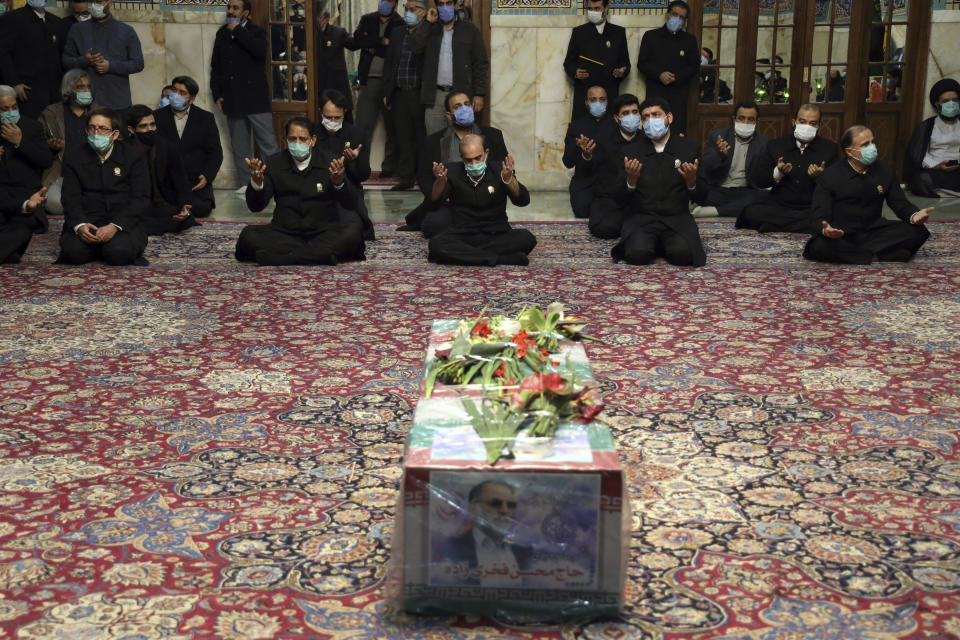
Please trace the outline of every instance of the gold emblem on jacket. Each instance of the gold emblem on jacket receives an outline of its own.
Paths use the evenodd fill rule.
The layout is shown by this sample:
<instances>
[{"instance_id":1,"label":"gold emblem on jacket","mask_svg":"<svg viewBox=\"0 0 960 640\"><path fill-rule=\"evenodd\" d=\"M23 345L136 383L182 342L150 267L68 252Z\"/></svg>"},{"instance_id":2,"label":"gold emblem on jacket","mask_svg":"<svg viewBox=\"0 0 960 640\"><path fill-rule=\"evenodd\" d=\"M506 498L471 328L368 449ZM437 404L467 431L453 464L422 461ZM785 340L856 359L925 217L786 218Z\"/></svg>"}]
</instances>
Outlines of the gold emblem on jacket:
<instances>
[{"instance_id":1,"label":"gold emblem on jacket","mask_svg":"<svg viewBox=\"0 0 960 640\"><path fill-rule=\"evenodd\" d=\"M121 171L120 167L114 167L114 175L118 177L121 175Z\"/></svg>"},{"instance_id":2,"label":"gold emblem on jacket","mask_svg":"<svg viewBox=\"0 0 960 640\"><path fill-rule=\"evenodd\" d=\"M877 185L877 190L880 195L881 195L884 193L883 186L881 185Z\"/></svg>"},{"instance_id":3,"label":"gold emblem on jacket","mask_svg":"<svg viewBox=\"0 0 960 640\"><path fill-rule=\"evenodd\" d=\"M685 51L684 50L680 50L679 55L683 56L685 55Z\"/></svg>"},{"instance_id":4,"label":"gold emblem on jacket","mask_svg":"<svg viewBox=\"0 0 960 640\"><path fill-rule=\"evenodd\" d=\"M611 42L607 40L605 44L607 48L610 48L611 46Z\"/></svg>"},{"instance_id":5,"label":"gold emblem on jacket","mask_svg":"<svg viewBox=\"0 0 960 640\"><path fill-rule=\"evenodd\" d=\"M324 187L323 183L316 183L316 188L318 193L323 193L324 191Z\"/></svg>"},{"instance_id":6,"label":"gold emblem on jacket","mask_svg":"<svg viewBox=\"0 0 960 640\"><path fill-rule=\"evenodd\" d=\"M490 185L489 187L488 185L488 191L491 195L492 194L496 191L495 190L494 186Z\"/></svg>"}]
</instances>

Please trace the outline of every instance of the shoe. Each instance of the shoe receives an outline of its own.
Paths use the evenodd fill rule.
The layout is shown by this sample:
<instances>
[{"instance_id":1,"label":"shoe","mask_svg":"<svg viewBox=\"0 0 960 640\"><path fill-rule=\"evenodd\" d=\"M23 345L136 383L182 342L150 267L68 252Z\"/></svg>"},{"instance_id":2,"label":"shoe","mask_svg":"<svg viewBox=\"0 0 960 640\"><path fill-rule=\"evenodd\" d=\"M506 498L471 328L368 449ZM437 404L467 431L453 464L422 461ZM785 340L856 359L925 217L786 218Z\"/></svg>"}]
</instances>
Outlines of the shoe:
<instances>
[{"instance_id":1,"label":"shoe","mask_svg":"<svg viewBox=\"0 0 960 640\"><path fill-rule=\"evenodd\" d=\"M416 232L420 231L420 227L418 225L414 225L404 224L396 228L397 231L412 232Z\"/></svg>"},{"instance_id":2,"label":"shoe","mask_svg":"<svg viewBox=\"0 0 960 640\"><path fill-rule=\"evenodd\" d=\"M718 217L719 213L717 208L712 206L696 206L691 212L692 216L696 218L713 217Z\"/></svg>"},{"instance_id":3,"label":"shoe","mask_svg":"<svg viewBox=\"0 0 960 640\"><path fill-rule=\"evenodd\" d=\"M138 266L145 267L150 265L148 260L142 256L134 259L133 264L134 266Z\"/></svg>"},{"instance_id":4,"label":"shoe","mask_svg":"<svg viewBox=\"0 0 960 640\"><path fill-rule=\"evenodd\" d=\"M386 170L381 170L379 174L379 178L388 178L392 177L396 175L396 171Z\"/></svg>"},{"instance_id":5,"label":"shoe","mask_svg":"<svg viewBox=\"0 0 960 640\"><path fill-rule=\"evenodd\" d=\"M497 256L496 265L529 266L529 259L527 255L521 252L515 252Z\"/></svg>"},{"instance_id":6,"label":"shoe","mask_svg":"<svg viewBox=\"0 0 960 640\"><path fill-rule=\"evenodd\" d=\"M395 185L390 188L391 191L404 191L409 190L414 188L414 181L403 181Z\"/></svg>"}]
</instances>

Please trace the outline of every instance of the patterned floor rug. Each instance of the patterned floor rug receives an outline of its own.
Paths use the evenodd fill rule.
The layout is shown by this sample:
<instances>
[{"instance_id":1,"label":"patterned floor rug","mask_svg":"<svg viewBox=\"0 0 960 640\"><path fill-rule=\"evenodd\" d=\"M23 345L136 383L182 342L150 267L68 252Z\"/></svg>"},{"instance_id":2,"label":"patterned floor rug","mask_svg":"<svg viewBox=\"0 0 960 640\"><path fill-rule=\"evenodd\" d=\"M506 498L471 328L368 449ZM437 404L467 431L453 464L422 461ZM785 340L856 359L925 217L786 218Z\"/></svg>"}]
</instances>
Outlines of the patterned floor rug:
<instances>
[{"instance_id":1,"label":"patterned floor rug","mask_svg":"<svg viewBox=\"0 0 960 640\"><path fill-rule=\"evenodd\" d=\"M449 268L426 264L424 240L383 225L365 263L329 268L259 268L236 264L231 255L239 224L209 223L184 235L151 243L148 268L54 266L56 236L37 237L22 265L0 267L0 628L16 639L226 638L442 639L535 638L595 639L960 638L960 224L931 224L933 238L912 263L848 267L808 264L798 257L804 238L736 232L729 223L701 224L709 261L704 269L611 264L608 242L590 239L582 224L530 224L539 241L529 268ZM487 619L410 617L393 611L383 596L404 438L416 396L427 329L433 319L556 301L592 320L603 343L588 346L629 479L633 513L626 610L620 618L543 627L510 627Z\"/></svg>"}]
</instances>

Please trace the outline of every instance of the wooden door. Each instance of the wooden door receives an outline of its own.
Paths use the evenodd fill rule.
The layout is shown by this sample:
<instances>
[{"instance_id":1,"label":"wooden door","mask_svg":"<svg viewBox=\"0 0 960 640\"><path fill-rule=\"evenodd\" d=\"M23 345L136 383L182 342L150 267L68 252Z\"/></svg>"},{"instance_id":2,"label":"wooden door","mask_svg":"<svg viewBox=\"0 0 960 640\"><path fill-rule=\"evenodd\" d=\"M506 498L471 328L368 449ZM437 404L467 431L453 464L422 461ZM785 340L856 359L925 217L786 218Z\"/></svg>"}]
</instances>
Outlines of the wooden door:
<instances>
[{"instance_id":1,"label":"wooden door","mask_svg":"<svg viewBox=\"0 0 960 640\"><path fill-rule=\"evenodd\" d=\"M255 8L264 16L262 24L266 25L268 44L267 76L272 98L273 119L277 140L283 140L283 128L289 119L296 116L312 118L316 109L317 91L315 41L316 33L315 24L317 9L315 2L308 0L254 0Z\"/></svg>"}]
</instances>

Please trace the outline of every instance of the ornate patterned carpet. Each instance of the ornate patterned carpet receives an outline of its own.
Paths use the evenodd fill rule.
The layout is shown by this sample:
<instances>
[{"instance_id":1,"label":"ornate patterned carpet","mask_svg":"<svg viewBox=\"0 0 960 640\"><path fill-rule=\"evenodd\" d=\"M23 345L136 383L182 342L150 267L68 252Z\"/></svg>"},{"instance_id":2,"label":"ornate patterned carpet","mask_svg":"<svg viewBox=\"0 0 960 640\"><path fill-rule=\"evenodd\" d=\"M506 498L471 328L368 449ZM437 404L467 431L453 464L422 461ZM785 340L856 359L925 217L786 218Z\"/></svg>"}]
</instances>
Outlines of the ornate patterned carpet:
<instances>
[{"instance_id":1,"label":"ornate patterned carpet","mask_svg":"<svg viewBox=\"0 0 960 640\"><path fill-rule=\"evenodd\" d=\"M696 270L611 264L610 243L589 239L582 224L529 225L540 240L529 268L463 269L428 265L423 240L383 225L365 263L329 268L258 268L235 264L231 256L239 225L213 223L150 245L148 269L52 266L56 236L37 237L22 265L0 268L0 630L18 639L264 638L409 639L549 638L586 639L959 638L960 624L960 224L932 224L933 238L913 263L850 268L808 264L798 258L802 237L735 232L729 223L702 224L709 266ZM392 612L383 597L403 441L416 393L427 329L432 319L555 301L595 321L603 344L588 345L628 474L634 515L626 610L620 619L512 629L489 620L414 618Z\"/></svg>"}]
</instances>

